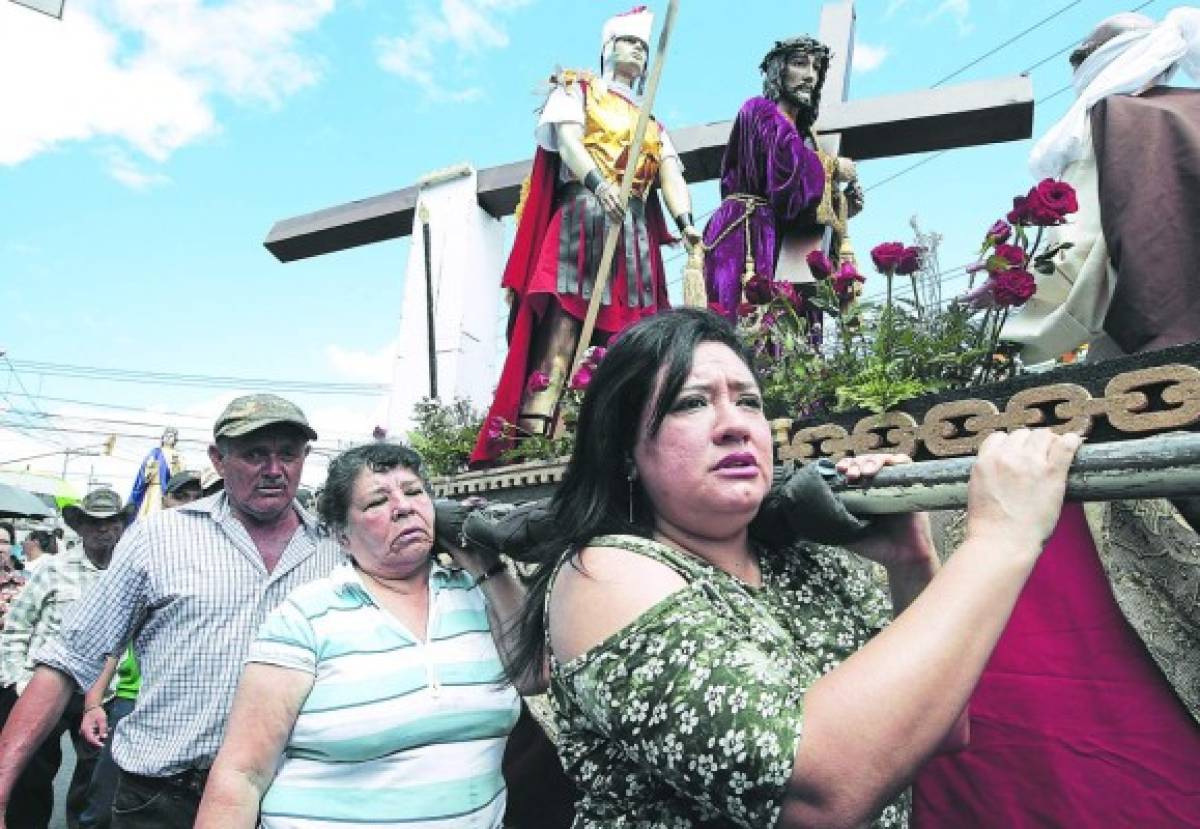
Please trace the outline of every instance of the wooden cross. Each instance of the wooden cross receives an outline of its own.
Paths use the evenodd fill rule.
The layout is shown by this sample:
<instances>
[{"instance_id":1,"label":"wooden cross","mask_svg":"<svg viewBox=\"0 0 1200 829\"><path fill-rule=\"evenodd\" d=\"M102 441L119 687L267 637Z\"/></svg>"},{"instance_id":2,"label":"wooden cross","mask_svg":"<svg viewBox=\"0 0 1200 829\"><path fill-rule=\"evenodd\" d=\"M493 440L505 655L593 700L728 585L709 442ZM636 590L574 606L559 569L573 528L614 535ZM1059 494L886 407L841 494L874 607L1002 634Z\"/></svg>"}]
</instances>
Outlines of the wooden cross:
<instances>
[{"instance_id":1,"label":"wooden cross","mask_svg":"<svg viewBox=\"0 0 1200 829\"><path fill-rule=\"evenodd\" d=\"M819 38L834 51L826 77L820 117L815 127L824 148L858 161L1023 139L1033 135L1033 92L1030 78L1019 76L859 100L845 100L852 58L854 23L853 0L827 3L822 9ZM270 230L264 245L283 263L411 235L420 186L413 186L279 221ZM732 125L732 119L671 131L689 182L701 182L719 177L721 159ZM478 204L496 219L511 214L517 205L521 183L531 170L531 159L478 171Z\"/></svg>"}]
</instances>

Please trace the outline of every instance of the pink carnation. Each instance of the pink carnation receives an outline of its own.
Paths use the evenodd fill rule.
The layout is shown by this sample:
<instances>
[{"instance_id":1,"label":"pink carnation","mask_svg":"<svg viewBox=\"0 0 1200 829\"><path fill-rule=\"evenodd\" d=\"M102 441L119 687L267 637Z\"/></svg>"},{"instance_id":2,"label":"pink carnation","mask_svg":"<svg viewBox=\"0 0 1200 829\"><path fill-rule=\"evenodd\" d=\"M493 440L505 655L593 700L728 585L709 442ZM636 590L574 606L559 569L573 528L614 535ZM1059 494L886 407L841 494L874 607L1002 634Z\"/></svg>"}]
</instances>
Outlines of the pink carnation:
<instances>
[{"instance_id":1,"label":"pink carnation","mask_svg":"<svg viewBox=\"0 0 1200 829\"><path fill-rule=\"evenodd\" d=\"M861 283L866 280L858 273L852 262L845 262L833 277L832 284L835 294L844 299L850 297L855 283Z\"/></svg>"},{"instance_id":2,"label":"pink carnation","mask_svg":"<svg viewBox=\"0 0 1200 829\"><path fill-rule=\"evenodd\" d=\"M503 418L499 416L493 416L487 422L485 430L485 436L488 443L491 444L497 443L505 437L505 422Z\"/></svg>"},{"instance_id":3,"label":"pink carnation","mask_svg":"<svg viewBox=\"0 0 1200 829\"><path fill-rule=\"evenodd\" d=\"M531 394L535 394L545 390L550 387L550 377L545 371L535 371L529 376L526 387L527 392Z\"/></svg>"},{"instance_id":4,"label":"pink carnation","mask_svg":"<svg viewBox=\"0 0 1200 829\"><path fill-rule=\"evenodd\" d=\"M998 244L995 249L993 258L997 258L1007 263L1007 266L990 268L988 269L997 271L1004 270L1011 268L1022 268L1026 263L1026 255L1024 250L1019 246L1007 244Z\"/></svg>"},{"instance_id":5,"label":"pink carnation","mask_svg":"<svg viewBox=\"0 0 1200 829\"><path fill-rule=\"evenodd\" d=\"M583 390L587 388L591 381L592 377L592 368L585 364L580 366L571 379L569 386L570 390Z\"/></svg>"},{"instance_id":6,"label":"pink carnation","mask_svg":"<svg viewBox=\"0 0 1200 829\"><path fill-rule=\"evenodd\" d=\"M592 368L597 368L607 353L607 349L603 346L591 346L585 351L584 358L584 362Z\"/></svg>"},{"instance_id":7,"label":"pink carnation","mask_svg":"<svg viewBox=\"0 0 1200 829\"><path fill-rule=\"evenodd\" d=\"M997 220L988 231L985 243L985 247L994 244L999 244L1007 241L1011 234L1012 227L1005 220Z\"/></svg>"}]
</instances>

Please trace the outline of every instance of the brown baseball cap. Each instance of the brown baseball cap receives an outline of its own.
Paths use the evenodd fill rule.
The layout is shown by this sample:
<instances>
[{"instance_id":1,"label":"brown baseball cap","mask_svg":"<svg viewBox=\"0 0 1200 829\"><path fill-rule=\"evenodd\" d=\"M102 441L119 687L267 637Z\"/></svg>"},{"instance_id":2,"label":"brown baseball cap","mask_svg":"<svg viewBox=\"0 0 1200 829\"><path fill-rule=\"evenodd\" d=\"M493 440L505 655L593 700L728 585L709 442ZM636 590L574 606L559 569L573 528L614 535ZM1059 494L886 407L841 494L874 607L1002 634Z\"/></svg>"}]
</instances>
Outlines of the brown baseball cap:
<instances>
[{"instance_id":1,"label":"brown baseball cap","mask_svg":"<svg viewBox=\"0 0 1200 829\"><path fill-rule=\"evenodd\" d=\"M214 425L214 438L239 437L268 426L279 424L287 424L295 426L311 440L316 440L318 436L309 424L301 409L293 403L281 397L270 394L255 394L235 398L223 411Z\"/></svg>"}]
</instances>

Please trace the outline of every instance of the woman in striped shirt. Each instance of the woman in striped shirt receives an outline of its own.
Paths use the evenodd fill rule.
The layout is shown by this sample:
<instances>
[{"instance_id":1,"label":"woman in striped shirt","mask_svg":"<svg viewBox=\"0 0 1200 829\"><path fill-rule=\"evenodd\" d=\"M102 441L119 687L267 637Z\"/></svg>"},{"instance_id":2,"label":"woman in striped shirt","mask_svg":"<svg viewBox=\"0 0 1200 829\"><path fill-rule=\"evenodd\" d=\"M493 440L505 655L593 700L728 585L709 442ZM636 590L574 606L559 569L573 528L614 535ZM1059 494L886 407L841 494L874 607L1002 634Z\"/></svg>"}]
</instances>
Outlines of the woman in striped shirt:
<instances>
[{"instance_id":1,"label":"woman in striped shirt","mask_svg":"<svg viewBox=\"0 0 1200 829\"><path fill-rule=\"evenodd\" d=\"M464 827L501 827L506 799L501 763L505 743L521 711L518 690L503 680L504 632L523 595L518 580L499 562L457 549L451 553L462 570L444 567L434 559L434 507L417 453L405 447L379 442L344 452L331 465L319 512L349 556L328 577L298 589L269 616L248 655L223 744L211 773L196 826L209 829L260 826L270 829L343 826Z\"/></svg>"}]
</instances>

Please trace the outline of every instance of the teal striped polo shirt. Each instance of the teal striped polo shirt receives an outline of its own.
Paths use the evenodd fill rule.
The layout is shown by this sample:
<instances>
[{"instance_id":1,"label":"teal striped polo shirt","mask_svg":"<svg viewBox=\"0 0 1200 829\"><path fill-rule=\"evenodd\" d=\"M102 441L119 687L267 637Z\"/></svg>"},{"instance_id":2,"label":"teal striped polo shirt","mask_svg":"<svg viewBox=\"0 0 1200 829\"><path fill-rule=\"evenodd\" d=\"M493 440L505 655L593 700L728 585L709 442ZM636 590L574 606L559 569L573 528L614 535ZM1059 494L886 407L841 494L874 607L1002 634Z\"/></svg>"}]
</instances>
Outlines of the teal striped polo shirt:
<instances>
[{"instance_id":1,"label":"teal striped polo shirt","mask_svg":"<svg viewBox=\"0 0 1200 829\"><path fill-rule=\"evenodd\" d=\"M511 685L501 682L502 665L491 634L484 596L465 572L443 568L435 562L429 580L430 598L427 640L422 641L372 599L355 568L346 561L325 578L298 588L267 618L246 660L304 671L314 676L314 684L300 711L276 775L260 806L263 829L308 829L312 827L500 828L506 803L501 763L507 737L517 721L521 701Z\"/></svg>"}]
</instances>

